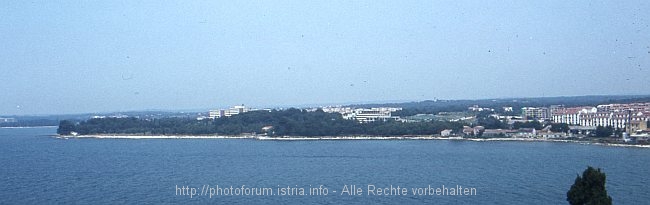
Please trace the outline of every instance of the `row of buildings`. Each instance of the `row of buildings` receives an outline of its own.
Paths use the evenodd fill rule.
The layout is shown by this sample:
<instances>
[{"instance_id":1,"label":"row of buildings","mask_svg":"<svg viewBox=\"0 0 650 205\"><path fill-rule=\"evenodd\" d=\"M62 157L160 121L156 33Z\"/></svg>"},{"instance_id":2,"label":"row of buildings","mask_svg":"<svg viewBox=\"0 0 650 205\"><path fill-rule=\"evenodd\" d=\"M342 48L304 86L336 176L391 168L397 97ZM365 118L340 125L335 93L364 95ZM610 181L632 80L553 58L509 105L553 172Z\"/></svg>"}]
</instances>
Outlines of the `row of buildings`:
<instances>
[{"instance_id":1,"label":"row of buildings","mask_svg":"<svg viewBox=\"0 0 650 205\"><path fill-rule=\"evenodd\" d=\"M356 120L363 123L379 121L385 121L391 119L395 120L399 120L399 117L393 116L392 117L392 113L403 109L401 108L386 107L372 108L362 108L340 107L324 107L320 108L325 112L332 113L340 113L344 119L351 120ZM247 112L259 110L260 109L255 109L249 108L243 105L239 105L226 109L221 109L209 110L208 118L212 119L232 116ZM307 109L307 111L315 111L318 109L314 108L315 109ZM266 110L270 111L270 109L262 109ZM198 119L204 119L203 117Z\"/></svg>"},{"instance_id":2,"label":"row of buildings","mask_svg":"<svg viewBox=\"0 0 650 205\"><path fill-rule=\"evenodd\" d=\"M461 131L463 136L471 136L494 137L522 138L542 138L546 139L561 138L565 138L570 135L566 133L562 133L552 132L549 127L544 128L540 130L536 130L535 128L504 129L486 129L482 126L476 126L472 127L468 126L464 126ZM453 135L452 130L443 130L440 135L444 137Z\"/></svg>"},{"instance_id":3,"label":"row of buildings","mask_svg":"<svg viewBox=\"0 0 650 205\"><path fill-rule=\"evenodd\" d=\"M601 126L605 127L610 126L617 129L625 129L628 133L647 130L648 129L647 125L650 115L650 111L634 111L630 110L626 111L600 111L596 108L584 107L582 108L574 108L562 110L558 110L553 116L552 121L558 123L564 123L572 125L589 126Z\"/></svg>"},{"instance_id":4,"label":"row of buildings","mask_svg":"<svg viewBox=\"0 0 650 205\"><path fill-rule=\"evenodd\" d=\"M340 113L344 119L351 120L356 120L362 123L372 122L379 121L385 121L390 119L395 120L399 120L399 117L396 116L392 116L392 113L403 109L401 108L388 107L370 108L361 108L339 107L323 107L322 110L329 113Z\"/></svg>"},{"instance_id":5,"label":"row of buildings","mask_svg":"<svg viewBox=\"0 0 650 205\"><path fill-rule=\"evenodd\" d=\"M521 119L514 116L506 116L508 121L549 120L555 123L564 123L575 126L594 127L601 126L605 127L610 126L617 129L623 129L629 133L644 131L648 131L648 122L650 119L650 103L632 103L630 104L612 104L600 105L593 107L588 106L582 107L566 107L559 105L547 107L525 107L521 109ZM332 113L340 113L344 119L355 120L363 123L379 121L394 120L402 121L399 116L393 116L393 112L399 111L403 108L388 107L368 108L339 107L324 107L320 108L325 112ZM227 117L255 110L241 105L232 107L228 109L210 110L208 118L216 118ZM469 108L470 111L493 111L493 109L474 106ZM504 111L511 111L513 107L503 107Z\"/></svg>"},{"instance_id":6,"label":"row of buildings","mask_svg":"<svg viewBox=\"0 0 650 205\"><path fill-rule=\"evenodd\" d=\"M647 130L648 128L647 124L650 119L650 103L632 103L630 104L613 104L599 105L594 107L590 106L576 107L550 106L552 107L528 107L522 108L522 118L529 119L550 120L555 123L565 123L570 125L574 125L594 127L601 126L605 127L610 126L617 129L624 129L629 133Z\"/></svg>"}]
</instances>

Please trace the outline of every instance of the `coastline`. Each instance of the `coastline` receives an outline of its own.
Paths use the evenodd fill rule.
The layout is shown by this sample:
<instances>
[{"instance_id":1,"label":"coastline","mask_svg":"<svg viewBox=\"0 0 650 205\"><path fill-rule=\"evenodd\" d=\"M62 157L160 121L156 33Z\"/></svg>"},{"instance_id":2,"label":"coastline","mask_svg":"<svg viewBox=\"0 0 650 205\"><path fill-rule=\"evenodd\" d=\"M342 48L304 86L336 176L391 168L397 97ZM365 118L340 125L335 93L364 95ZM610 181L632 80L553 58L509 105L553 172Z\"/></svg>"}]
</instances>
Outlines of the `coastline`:
<instances>
[{"instance_id":1,"label":"coastline","mask_svg":"<svg viewBox=\"0 0 650 205\"><path fill-rule=\"evenodd\" d=\"M69 135L54 135L55 138L60 139L144 139L247 139L265 141L302 141L325 140L437 140L460 141L486 142L499 141L533 142L547 142L570 143L574 143L588 145L593 145L619 147L650 148L650 145L627 144L611 143L606 143L587 141L560 139L523 138L473 138L451 137L443 137L426 135L422 136L328 136L316 137L294 136L274 137L247 135L228 136L218 135L121 135L117 134L113 135L105 135L79 135L75 136Z\"/></svg>"},{"instance_id":2,"label":"coastline","mask_svg":"<svg viewBox=\"0 0 650 205\"><path fill-rule=\"evenodd\" d=\"M23 127L0 127L0 129L20 129L37 128L58 128L58 126L25 126Z\"/></svg>"}]
</instances>

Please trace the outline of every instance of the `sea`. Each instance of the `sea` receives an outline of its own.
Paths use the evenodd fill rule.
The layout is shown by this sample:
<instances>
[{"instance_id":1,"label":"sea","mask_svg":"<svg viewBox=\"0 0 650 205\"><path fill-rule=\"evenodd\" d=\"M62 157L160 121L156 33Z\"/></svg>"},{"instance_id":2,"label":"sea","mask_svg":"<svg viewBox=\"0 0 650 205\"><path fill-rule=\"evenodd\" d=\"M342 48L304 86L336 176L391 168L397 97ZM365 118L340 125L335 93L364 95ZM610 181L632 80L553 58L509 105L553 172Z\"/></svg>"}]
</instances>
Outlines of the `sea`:
<instances>
[{"instance_id":1,"label":"sea","mask_svg":"<svg viewBox=\"0 0 650 205\"><path fill-rule=\"evenodd\" d=\"M421 204L567 204L566 194L576 177L589 166L600 168L607 176L606 187L615 204L647 204L650 200L650 148L617 147L557 142L518 142L498 141L482 142L443 140L323 140L277 141L246 139L63 139L55 137L56 127L40 128L0 128L0 204Z\"/></svg>"}]
</instances>

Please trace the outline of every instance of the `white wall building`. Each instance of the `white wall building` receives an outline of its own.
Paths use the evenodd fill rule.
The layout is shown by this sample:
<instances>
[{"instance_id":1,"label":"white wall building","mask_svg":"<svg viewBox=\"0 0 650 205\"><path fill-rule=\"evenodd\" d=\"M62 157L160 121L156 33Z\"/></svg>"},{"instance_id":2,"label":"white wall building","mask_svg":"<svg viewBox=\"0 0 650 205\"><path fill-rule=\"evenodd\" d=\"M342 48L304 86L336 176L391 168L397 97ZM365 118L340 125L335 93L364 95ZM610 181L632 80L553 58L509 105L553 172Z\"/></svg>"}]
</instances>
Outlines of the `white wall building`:
<instances>
[{"instance_id":1,"label":"white wall building","mask_svg":"<svg viewBox=\"0 0 650 205\"><path fill-rule=\"evenodd\" d=\"M251 109L249 108L247 108L243 105L239 105L241 106L235 106L228 109L212 110L209 111L209 118L215 119L214 118L228 117L239 114L251 111Z\"/></svg>"},{"instance_id":2,"label":"white wall building","mask_svg":"<svg viewBox=\"0 0 650 205\"><path fill-rule=\"evenodd\" d=\"M468 107L468 111L478 112L487 111L494 111L494 109L490 108L485 108L481 107L478 105L473 105L475 106Z\"/></svg>"},{"instance_id":3,"label":"white wall building","mask_svg":"<svg viewBox=\"0 0 650 205\"><path fill-rule=\"evenodd\" d=\"M521 109L522 111L522 117L526 119L532 118L537 119L543 120L544 119L550 119L551 117L550 109L549 109L545 107L525 107Z\"/></svg>"},{"instance_id":4,"label":"white wall building","mask_svg":"<svg viewBox=\"0 0 650 205\"><path fill-rule=\"evenodd\" d=\"M446 137L451 136L451 135L453 131L449 129L444 129L446 130L441 131L441 136Z\"/></svg>"},{"instance_id":5,"label":"white wall building","mask_svg":"<svg viewBox=\"0 0 650 205\"><path fill-rule=\"evenodd\" d=\"M576 107L574 108L570 108L558 109L553 112L551 118L553 122L558 123L563 123L571 125L580 125L581 121L581 118L582 114L595 113L598 111L595 107Z\"/></svg>"},{"instance_id":6,"label":"white wall building","mask_svg":"<svg viewBox=\"0 0 650 205\"><path fill-rule=\"evenodd\" d=\"M553 112L552 120L556 123L565 123L571 125L576 125L593 127L600 126L606 127L609 126L620 129L625 129L629 126L631 130L627 131L647 130L647 123L650 118L650 103L637 103L635 104L620 104L600 105L596 107L580 107L559 109Z\"/></svg>"},{"instance_id":7,"label":"white wall building","mask_svg":"<svg viewBox=\"0 0 650 205\"><path fill-rule=\"evenodd\" d=\"M356 120L363 123L370 122L381 121L385 121L391 119L398 120L398 117L393 117L391 113L403 109L401 108L384 107L376 108L364 108L354 109L347 107L325 107L321 109L325 112L334 113L334 112L341 113L343 118L349 120Z\"/></svg>"}]
</instances>

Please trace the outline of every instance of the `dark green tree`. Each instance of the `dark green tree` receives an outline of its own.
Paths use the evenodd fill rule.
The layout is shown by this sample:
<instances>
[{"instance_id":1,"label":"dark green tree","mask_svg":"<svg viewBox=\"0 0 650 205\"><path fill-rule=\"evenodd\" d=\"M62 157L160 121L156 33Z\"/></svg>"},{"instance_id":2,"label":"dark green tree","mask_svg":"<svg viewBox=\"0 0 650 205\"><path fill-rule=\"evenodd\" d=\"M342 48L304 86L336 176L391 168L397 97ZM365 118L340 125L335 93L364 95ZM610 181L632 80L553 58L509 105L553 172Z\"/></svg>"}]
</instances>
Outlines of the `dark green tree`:
<instances>
[{"instance_id":1,"label":"dark green tree","mask_svg":"<svg viewBox=\"0 0 650 205\"><path fill-rule=\"evenodd\" d=\"M613 127L609 126L605 127L601 126L597 126L596 130L595 131L595 137L610 137L614 132L614 131Z\"/></svg>"},{"instance_id":2,"label":"dark green tree","mask_svg":"<svg viewBox=\"0 0 650 205\"><path fill-rule=\"evenodd\" d=\"M572 205L612 205L612 198L608 195L605 187L606 179L606 175L599 169L595 169L589 166L583 173L582 176L578 175L570 189L567 193L567 201Z\"/></svg>"},{"instance_id":3,"label":"dark green tree","mask_svg":"<svg viewBox=\"0 0 650 205\"><path fill-rule=\"evenodd\" d=\"M498 119L494 118L495 117L487 116L489 117L481 118L477 118L477 123L478 125L483 126L487 129L502 129L507 128L507 124Z\"/></svg>"},{"instance_id":4,"label":"dark green tree","mask_svg":"<svg viewBox=\"0 0 650 205\"><path fill-rule=\"evenodd\" d=\"M616 128L613 133L614 135L615 136L620 138L621 136L622 138L622 132L623 134L624 130L619 128Z\"/></svg>"},{"instance_id":5,"label":"dark green tree","mask_svg":"<svg viewBox=\"0 0 650 205\"><path fill-rule=\"evenodd\" d=\"M549 129L553 132L565 132L565 133L569 131L570 129L568 125L569 124L563 123L551 123L551 129Z\"/></svg>"},{"instance_id":6,"label":"dark green tree","mask_svg":"<svg viewBox=\"0 0 650 205\"><path fill-rule=\"evenodd\" d=\"M534 128L538 130L544 129L543 128L543 126L539 121L535 120L534 121L522 122L517 122L513 123L513 127L514 129L525 128Z\"/></svg>"},{"instance_id":7,"label":"dark green tree","mask_svg":"<svg viewBox=\"0 0 650 205\"><path fill-rule=\"evenodd\" d=\"M57 134L64 135L68 135L72 132L75 131L75 125L72 121L66 120L62 120L61 122L60 120L59 126L57 130Z\"/></svg>"}]
</instances>

